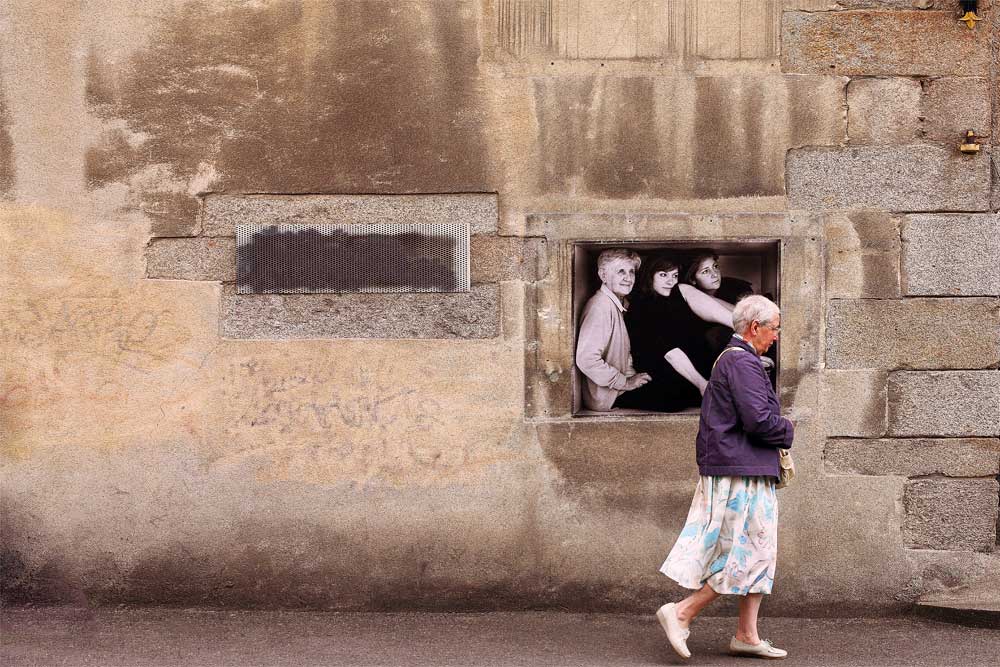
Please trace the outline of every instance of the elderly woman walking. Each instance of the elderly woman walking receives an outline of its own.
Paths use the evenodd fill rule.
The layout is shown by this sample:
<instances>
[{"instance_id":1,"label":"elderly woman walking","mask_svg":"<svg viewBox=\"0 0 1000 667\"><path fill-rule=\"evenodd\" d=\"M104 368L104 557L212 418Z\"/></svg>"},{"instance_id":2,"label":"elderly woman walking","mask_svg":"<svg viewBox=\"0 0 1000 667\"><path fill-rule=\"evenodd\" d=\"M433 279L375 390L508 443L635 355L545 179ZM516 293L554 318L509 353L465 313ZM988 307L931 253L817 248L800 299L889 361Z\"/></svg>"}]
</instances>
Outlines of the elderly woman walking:
<instances>
[{"instance_id":1,"label":"elderly woman walking","mask_svg":"<svg viewBox=\"0 0 1000 667\"><path fill-rule=\"evenodd\" d=\"M792 446L794 424L780 415L780 405L759 357L779 338L780 313L777 305L763 296L755 295L742 299L733 310L734 335L717 360L704 395L696 444L699 479L686 524L660 570L683 587L696 591L680 602L663 605L656 613L673 649L684 658L691 657L686 642L692 620L720 595L740 595L738 627L729 645L731 653L764 658L783 658L788 654L758 636L757 617L763 594L771 593L777 550L777 501L774 487L779 474L779 449Z\"/></svg>"}]
</instances>

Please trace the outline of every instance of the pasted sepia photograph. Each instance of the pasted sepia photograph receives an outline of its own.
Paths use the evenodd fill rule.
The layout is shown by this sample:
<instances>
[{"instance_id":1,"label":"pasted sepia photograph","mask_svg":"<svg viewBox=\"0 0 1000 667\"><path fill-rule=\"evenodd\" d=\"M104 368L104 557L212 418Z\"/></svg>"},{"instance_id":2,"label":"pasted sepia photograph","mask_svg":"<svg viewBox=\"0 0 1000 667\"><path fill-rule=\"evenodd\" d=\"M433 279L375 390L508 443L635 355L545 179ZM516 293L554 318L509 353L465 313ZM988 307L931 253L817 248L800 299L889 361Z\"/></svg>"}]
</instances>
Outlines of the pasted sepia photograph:
<instances>
[{"instance_id":1,"label":"pasted sepia photograph","mask_svg":"<svg viewBox=\"0 0 1000 667\"><path fill-rule=\"evenodd\" d=\"M574 296L576 323L575 365L577 370L576 415L615 411L686 412L698 410L715 361L734 335L732 315L735 304L748 295L761 294L775 301L779 280L779 248L774 241L730 242L709 245L671 242L636 244L578 244L574 254ZM760 357L775 384L777 347Z\"/></svg>"}]
</instances>

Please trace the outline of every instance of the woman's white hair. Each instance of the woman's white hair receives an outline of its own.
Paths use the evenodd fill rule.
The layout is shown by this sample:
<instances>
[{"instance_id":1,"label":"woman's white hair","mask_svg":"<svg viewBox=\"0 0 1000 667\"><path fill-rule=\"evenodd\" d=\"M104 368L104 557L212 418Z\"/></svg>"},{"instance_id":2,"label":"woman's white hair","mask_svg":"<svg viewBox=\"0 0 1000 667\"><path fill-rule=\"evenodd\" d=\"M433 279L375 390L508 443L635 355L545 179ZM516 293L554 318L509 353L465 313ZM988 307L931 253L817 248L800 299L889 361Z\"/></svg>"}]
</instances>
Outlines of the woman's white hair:
<instances>
[{"instance_id":1,"label":"woman's white hair","mask_svg":"<svg viewBox=\"0 0 1000 667\"><path fill-rule=\"evenodd\" d=\"M763 324L772 323L780 312L779 306L762 295L750 295L739 301L734 308L732 315L734 331L742 335L753 320Z\"/></svg>"},{"instance_id":2,"label":"woman's white hair","mask_svg":"<svg viewBox=\"0 0 1000 667\"><path fill-rule=\"evenodd\" d=\"M613 248L602 251L599 256L597 262L598 270L617 260L626 260L632 262L637 270L641 265L641 258L635 251L625 248Z\"/></svg>"}]
</instances>

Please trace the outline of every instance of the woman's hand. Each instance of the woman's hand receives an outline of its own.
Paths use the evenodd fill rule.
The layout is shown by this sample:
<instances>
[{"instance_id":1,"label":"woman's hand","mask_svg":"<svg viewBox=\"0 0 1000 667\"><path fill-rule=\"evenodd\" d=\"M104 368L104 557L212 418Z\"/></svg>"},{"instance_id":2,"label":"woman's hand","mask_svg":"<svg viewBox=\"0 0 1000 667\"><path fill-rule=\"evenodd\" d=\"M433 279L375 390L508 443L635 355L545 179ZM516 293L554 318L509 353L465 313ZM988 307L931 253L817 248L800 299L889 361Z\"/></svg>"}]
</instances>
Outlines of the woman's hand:
<instances>
[{"instance_id":1,"label":"woman's hand","mask_svg":"<svg viewBox=\"0 0 1000 667\"><path fill-rule=\"evenodd\" d=\"M625 391L630 391L643 386L652 380L651 376L647 373L639 373L626 378Z\"/></svg>"}]
</instances>

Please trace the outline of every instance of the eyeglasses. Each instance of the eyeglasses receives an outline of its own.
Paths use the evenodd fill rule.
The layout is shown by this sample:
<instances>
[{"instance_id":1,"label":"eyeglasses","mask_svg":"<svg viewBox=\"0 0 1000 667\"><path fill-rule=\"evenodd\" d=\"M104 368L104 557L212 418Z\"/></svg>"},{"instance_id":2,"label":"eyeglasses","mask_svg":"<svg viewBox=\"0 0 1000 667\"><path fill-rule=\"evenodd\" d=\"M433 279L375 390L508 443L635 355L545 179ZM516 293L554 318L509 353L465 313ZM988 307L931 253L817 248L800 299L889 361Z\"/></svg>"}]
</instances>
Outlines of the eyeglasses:
<instances>
[{"instance_id":1,"label":"eyeglasses","mask_svg":"<svg viewBox=\"0 0 1000 667\"><path fill-rule=\"evenodd\" d=\"M758 322L761 327L765 327L771 330L776 333L780 333L781 329L781 325L775 326L768 323L762 323Z\"/></svg>"}]
</instances>

